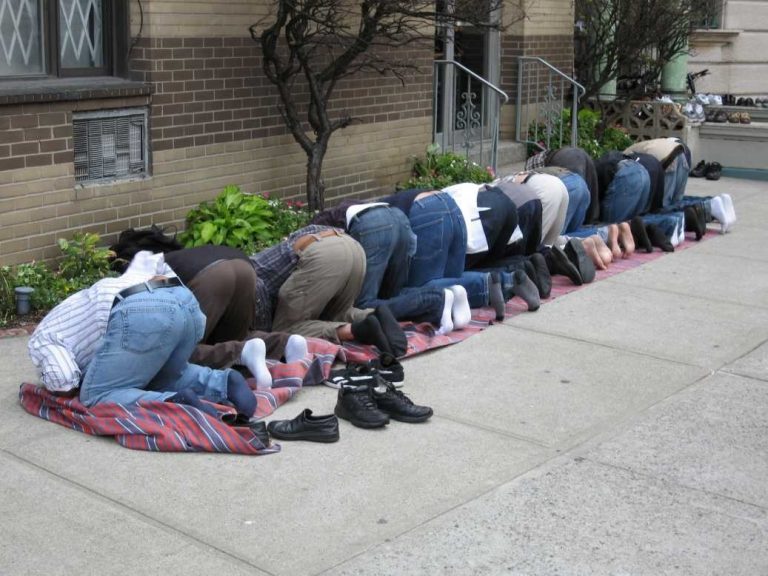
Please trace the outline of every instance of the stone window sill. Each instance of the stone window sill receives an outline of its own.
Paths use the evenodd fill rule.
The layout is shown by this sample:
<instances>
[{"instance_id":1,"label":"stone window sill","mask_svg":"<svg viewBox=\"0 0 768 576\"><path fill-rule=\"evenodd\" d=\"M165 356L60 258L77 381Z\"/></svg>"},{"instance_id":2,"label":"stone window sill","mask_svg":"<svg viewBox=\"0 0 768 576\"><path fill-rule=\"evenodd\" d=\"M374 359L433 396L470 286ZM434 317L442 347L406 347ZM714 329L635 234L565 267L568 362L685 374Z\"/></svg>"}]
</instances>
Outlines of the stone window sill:
<instances>
[{"instance_id":1,"label":"stone window sill","mask_svg":"<svg viewBox=\"0 0 768 576\"><path fill-rule=\"evenodd\" d=\"M0 80L0 105L72 101L140 96L146 96L151 94L152 88L149 84L112 77L86 77L68 79Z\"/></svg>"},{"instance_id":2,"label":"stone window sill","mask_svg":"<svg viewBox=\"0 0 768 576\"><path fill-rule=\"evenodd\" d=\"M690 34L689 41L691 46L712 45L725 45L731 43L741 32L741 30L717 29L697 29Z\"/></svg>"}]
</instances>

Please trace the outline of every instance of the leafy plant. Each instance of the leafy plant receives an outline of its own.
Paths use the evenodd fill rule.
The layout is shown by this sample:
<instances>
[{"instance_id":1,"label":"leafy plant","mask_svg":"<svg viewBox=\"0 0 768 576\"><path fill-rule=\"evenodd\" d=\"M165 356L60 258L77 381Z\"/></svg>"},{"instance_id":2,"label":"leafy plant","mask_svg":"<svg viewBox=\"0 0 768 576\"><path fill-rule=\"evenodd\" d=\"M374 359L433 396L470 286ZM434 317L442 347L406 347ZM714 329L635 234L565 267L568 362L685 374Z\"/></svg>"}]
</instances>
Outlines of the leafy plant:
<instances>
[{"instance_id":1,"label":"leafy plant","mask_svg":"<svg viewBox=\"0 0 768 576\"><path fill-rule=\"evenodd\" d=\"M583 109L578 112L577 146L583 149L594 158L598 158L606 152L616 150L623 150L633 143L632 139L620 128L608 125L600 134L600 113L593 110ZM564 110L561 115L553 124L550 130L549 136L550 148L558 148L561 142L565 145L569 145L571 140L571 110ZM534 122L529 126L528 137L529 141L536 142L542 147L546 147L547 139L547 129L545 124L538 122ZM539 150L532 144L529 148L529 154L533 154Z\"/></svg>"},{"instance_id":2,"label":"leafy plant","mask_svg":"<svg viewBox=\"0 0 768 576\"><path fill-rule=\"evenodd\" d=\"M68 280L73 292L92 284L96 281L110 274L110 258L114 257L114 253L107 248L98 246L100 238L98 234L88 233L75 233L72 240L58 239L58 245L64 255L59 265L58 273L61 278Z\"/></svg>"},{"instance_id":3,"label":"leafy plant","mask_svg":"<svg viewBox=\"0 0 768 576\"><path fill-rule=\"evenodd\" d=\"M33 311L46 311L53 307L70 295L102 278L114 274L109 270L108 259L111 252L106 248L98 246L100 238L98 234L88 233L76 233L71 241L59 239L59 245L64 255L55 271L43 262L22 263L14 267L4 265L0 270L0 325L7 325L15 314L16 307L15 298L15 287L26 286L35 289L30 297L30 304Z\"/></svg>"},{"instance_id":4,"label":"leafy plant","mask_svg":"<svg viewBox=\"0 0 768 576\"><path fill-rule=\"evenodd\" d=\"M484 168L461 155L451 152L440 152L438 144L433 144L427 147L425 158L413 158L412 176L404 185L398 185L398 189L421 188L426 188L439 190L453 184L463 182L474 182L478 183L489 182L495 177L491 168Z\"/></svg>"},{"instance_id":5,"label":"leafy plant","mask_svg":"<svg viewBox=\"0 0 768 576\"><path fill-rule=\"evenodd\" d=\"M249 253L262 249L282 240L287 235L308 223L311 213L304 208L304 204L265 196L245 194L235 185L227 185L213 202L204 202L197 208L190 211L187 216L187 228L180 236L180 241L188 247L210 244L225 245L237 248Z\"/></svg>"},{"instance_id":6,"label":"leafy plant","mask_svg":"<svg viewBox=\"0 0 768 576\"><path fill-rule=\"evenodd\" d=\"M273 217L273 211L266 198L258 195L246 195L235 185L227 185L213 202L204 202L187 214L187 227L180 237L180 241L188 247L210 244L223 245L249 250L255 244L268 241L271 237L271 221Z\"/></svg>"}]
</instances>

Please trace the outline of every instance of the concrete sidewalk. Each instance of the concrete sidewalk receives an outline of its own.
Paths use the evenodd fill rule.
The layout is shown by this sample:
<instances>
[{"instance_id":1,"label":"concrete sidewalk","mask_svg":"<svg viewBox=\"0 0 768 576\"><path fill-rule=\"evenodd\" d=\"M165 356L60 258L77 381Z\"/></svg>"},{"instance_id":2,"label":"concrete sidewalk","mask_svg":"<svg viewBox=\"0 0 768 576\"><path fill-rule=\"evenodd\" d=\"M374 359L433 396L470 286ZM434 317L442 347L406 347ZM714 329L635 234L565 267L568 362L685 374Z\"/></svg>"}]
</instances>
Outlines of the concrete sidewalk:
<instances>
[{"instance_id":1,"label":"concrete sidewalk","mask_svg":"<svg viewBox=\"0 0 768 576\"><path fill-rule=\"evenodd\" d=\"M0 575L264 575L342 574L691 575L768 575L768 187L766 183L722 178L719 182L691 180L688 191L701 194L732 193L739 218L735 230L545 304L537 313L520 315L460 344L406 361L406 392L416 401L434 406L435 417L421 426L394 422L384 430L364 431L342 422L342 439L337 444L284 443L281 454L262 457L132 452L112 440L87 436L28 415L17 403L18 383L35 378L23 337L0 340L0 518ZM307 406L319 413L332 411L336 392L322 387L305 390L275 415L290 418Z\"/></svg>"}]
</instances>

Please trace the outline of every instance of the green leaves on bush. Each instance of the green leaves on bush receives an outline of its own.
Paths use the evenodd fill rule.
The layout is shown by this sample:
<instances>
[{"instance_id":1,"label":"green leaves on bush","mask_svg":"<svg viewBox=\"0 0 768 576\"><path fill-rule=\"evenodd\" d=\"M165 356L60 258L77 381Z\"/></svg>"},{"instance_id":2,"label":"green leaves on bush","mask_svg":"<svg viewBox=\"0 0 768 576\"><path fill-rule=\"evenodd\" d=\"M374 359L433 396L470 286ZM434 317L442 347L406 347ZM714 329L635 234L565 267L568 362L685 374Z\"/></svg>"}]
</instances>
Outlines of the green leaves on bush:
<instances>
[{"instance_id":1,"label":"green leaves on bush","mask_svg":"<svg viewBox=\"0 0 768 576\"><path fill-rule=\"evenodd\" d=\"M591 156L596 159L608 151L623 150L632 145L633 141L625 132L616 127L608 126L601 132L600 112L588 109L583 109L578 112L577 146L583 149ZM571 144L571 111L567 109L562 112L560 117L553 125L549 136L550 148L554 149L559 148L561 140L564 147ZM540 146L545 147L547 140L546 124L534 122L529 126L528 137L529 141L537 142ZM532 146L528 149L531 155L539 150Z\"/></svg>"},{"instance_id":2,"label":"green leaves on bush","mask_svg":"<svg viewBox=\"0 0 768 576\"><path fill-rule=\"evenodd\" d=\"M310 218L310 213L303 209L300 203L288 203L278 199L270 199L260 195L243 194L237 185L229 185L211 202L204 202L187 214L187 228L180 236L180 240L185 246L190 247L208 244L225 245L241 249L247 253L251 253L280 241L291 232L306 224Z\"/></svg>"},{"instance_id":3,"label":"green leaves on bush","mask_svg":"<svg viewBox=\"0 0 768 576\"><path fill-rule=\"evenodd\" d=\"M58 243L64 255L55 271L43 262L22 263L14 267L4 265L0 270L0 326L6 325L15 313L15 287L28 286L34 288L30 301L32 310L43 311L52 308L71 294L92 284L103 277L114 275L109 269L108 259L111 254L108 248L98 246L100 238L98 234L90 233L75 233L71 241L60 239Z\"/></svg>"},{"instance_id":4,"label":"green leaves on bush","mask_svg":"<svg viewBox=\"0 0 768 576\"><path fill-rule=\"evenodd\" d=\"M423 188L439 190L453 184L463 182L473 182L477 183L490 182L494 176L491 168L484 168L461 155L451 152L440 152L438 144L431 144L426 151L426 159L415 158L413 162L412 176L405 184L396 186L400 189Z\"/></svg>"}]
</instances>

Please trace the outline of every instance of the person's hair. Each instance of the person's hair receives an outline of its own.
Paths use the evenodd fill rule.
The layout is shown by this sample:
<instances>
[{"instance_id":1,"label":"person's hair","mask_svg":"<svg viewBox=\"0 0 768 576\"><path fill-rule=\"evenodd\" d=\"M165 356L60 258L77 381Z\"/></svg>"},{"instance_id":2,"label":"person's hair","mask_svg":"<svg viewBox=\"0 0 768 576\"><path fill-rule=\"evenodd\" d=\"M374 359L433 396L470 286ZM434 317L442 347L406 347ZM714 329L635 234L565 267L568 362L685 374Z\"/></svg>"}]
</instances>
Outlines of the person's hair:
<instances>
[{"instance_id":1,"label":"person's hair","mask_svg":"<svg viewBox=\"0 0 768 576\"><path fill-rule=\"evenodd\" d=\"M155 253L165 253L181 249L183 245L176 239L176 231L174 230L173 235L166 234L166 229L153 224L147 229L137 229L131 228L121 232L116 243L109 247L114 254L114 258L110 265L112 269L121 273L127 268L136 253L145 250Z\"/></svg>"}]
</instances>

